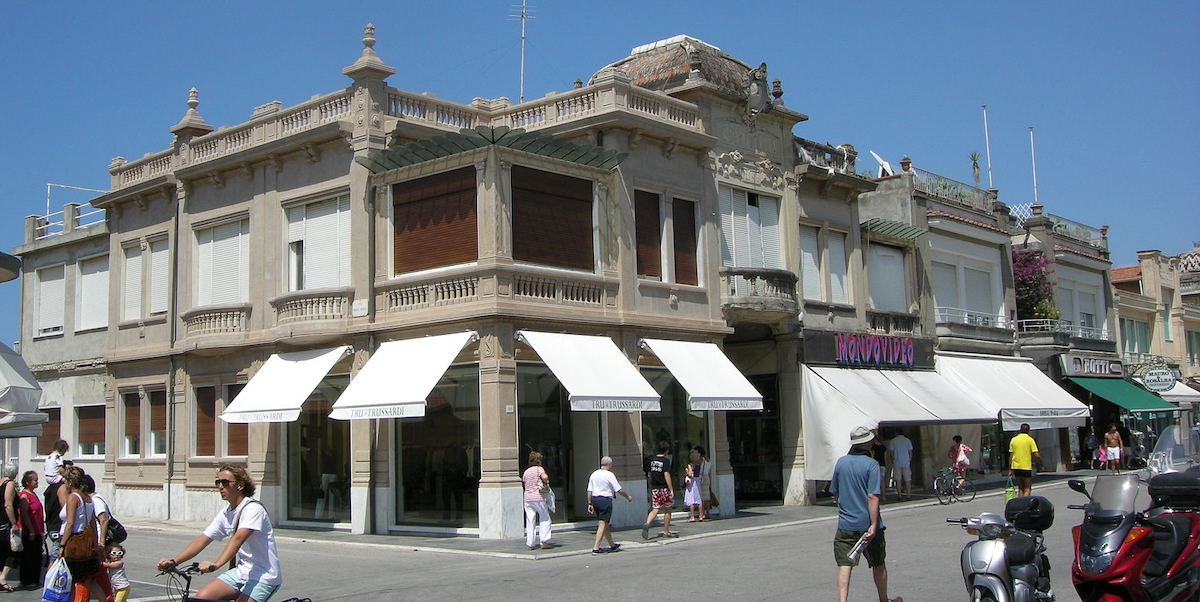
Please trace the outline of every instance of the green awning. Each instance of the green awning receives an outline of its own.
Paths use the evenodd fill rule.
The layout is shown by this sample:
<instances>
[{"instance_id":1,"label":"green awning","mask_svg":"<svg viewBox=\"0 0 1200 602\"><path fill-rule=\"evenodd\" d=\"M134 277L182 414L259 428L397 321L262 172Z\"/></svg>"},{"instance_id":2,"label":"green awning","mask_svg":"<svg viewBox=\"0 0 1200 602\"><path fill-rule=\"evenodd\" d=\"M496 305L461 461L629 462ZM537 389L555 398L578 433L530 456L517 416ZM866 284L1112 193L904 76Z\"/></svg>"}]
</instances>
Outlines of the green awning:
<instances>
[{"instance_id":1,"label":"green awning","mask_svg":"<svg viewBox=\"0 0 1200 602\"><path fill-rule=\"evenodd\" d=\"M1069 377L1071 381L1081 386L1094 394L1128 410L1136 413L1170 411L1175 411L1179 408L1150 393L1143 390L1122 379L1107 378Z\"/></svg>"},{"instance_id":2,"label":"green awning","mask_svg":"<svg viewBox=\"0 0 1200 602\"><path fill-rule=\"evenodd\" d=\"M927 230L899 222L876 217L860 224L860 227L867 232L892 238L902 240L913 240L925 234Z\"/></svg>"}]
</instances>

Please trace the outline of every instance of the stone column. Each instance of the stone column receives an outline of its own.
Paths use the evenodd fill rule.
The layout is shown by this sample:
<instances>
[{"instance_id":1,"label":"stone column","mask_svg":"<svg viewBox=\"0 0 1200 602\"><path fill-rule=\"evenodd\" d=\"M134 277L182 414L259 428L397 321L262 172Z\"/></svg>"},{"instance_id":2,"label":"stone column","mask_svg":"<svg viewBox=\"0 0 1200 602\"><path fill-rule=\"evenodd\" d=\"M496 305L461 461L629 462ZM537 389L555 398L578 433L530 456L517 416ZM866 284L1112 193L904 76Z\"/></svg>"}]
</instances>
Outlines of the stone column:
<instances>
[{"instance_id":1,"label":"stone column","mask_svg":"<svg viewBox=\"0 0 1200 602\"><path fill-rule=\"evenodd\" d=\"M520 473L521 465L518 455L516 399L516 363L513 352L514 330L510 323L492 323L481 327L479 344L481 468L478 496L480 539L515 539L523 536L524 528L523 490L517 477Z\"/></svg>"},{"instance_id":2,"label":"stone column","mask_svg":"<svg viewBox=\"0 0 1200 602\"><path fill-rule=\"evenodd\" d=\"M799 356L801 340L797 331L776 336L778 393L780 406L781 458L783 477L783 501L785 505L810 505L814 499L806 473L801 405L802 401Z\"/></svg>"}]
</instances>

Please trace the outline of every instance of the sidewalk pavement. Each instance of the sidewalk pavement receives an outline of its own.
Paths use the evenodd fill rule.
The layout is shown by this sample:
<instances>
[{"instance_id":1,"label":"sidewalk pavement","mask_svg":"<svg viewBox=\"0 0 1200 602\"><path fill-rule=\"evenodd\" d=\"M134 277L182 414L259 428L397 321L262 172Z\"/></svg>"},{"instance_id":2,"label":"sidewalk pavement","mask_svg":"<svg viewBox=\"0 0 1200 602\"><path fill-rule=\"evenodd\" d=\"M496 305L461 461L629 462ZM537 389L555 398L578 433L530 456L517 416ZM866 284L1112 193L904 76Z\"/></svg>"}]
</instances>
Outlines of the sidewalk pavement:
<instances>
[{"instance_id":1,"label":"sidewalk pavement","mask_svg":"<svg viewBox=\"0 0 1200 602\"><path fill-rule=\"evenodd\" d=\"M438 553L478 555L500 558L535 560L590 554L595 531L592 526L554 531L550 542L557 547L549 550L528 550L523 538L499 540L457 535L408 534L361 535L339 530L311 530L276 526L275 539L302 542L308 541ZM832 498L826 495L818 498L816 505L804 506L764 505L740 507L735 515L716 517L703 522L687 523L686 512L676 511L672 517L672 530L679 533L679 538L661 538L661 522L656 522L650 540L641 540L640 527L614 531L614 539L625 551L647 546L658 546L699 539L823 521L836 521L837 510ZM208 523L153 520L122 516L122 521L130 531L150 530L198 534ZM896 501L894 494L884 501L885 509L940 504L932 491L915 491L911 501ZM1102 471L1081 470L1068 473L1039 474L1035 478L1035 492L1038 485L1073 478L1092 477ZM1003 495L1004 483L1002 478L999 482L985 482L978 486L979 497Z\"/></svg>"}]
</instances>

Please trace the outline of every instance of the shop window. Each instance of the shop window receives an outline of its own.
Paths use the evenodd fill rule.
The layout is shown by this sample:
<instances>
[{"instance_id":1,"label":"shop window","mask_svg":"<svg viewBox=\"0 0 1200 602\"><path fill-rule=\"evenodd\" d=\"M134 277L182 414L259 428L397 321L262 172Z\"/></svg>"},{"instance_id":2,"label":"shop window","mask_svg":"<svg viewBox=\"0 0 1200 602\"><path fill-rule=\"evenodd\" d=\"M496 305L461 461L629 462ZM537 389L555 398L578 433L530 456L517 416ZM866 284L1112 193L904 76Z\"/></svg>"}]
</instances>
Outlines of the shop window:
<instances>
[{"instance_id":1,"label":"shop window","mask_svg":"<svg viewBox=\"0 0 1200 602\"><path fill-rule=\"evenodd\" d=\"M670 372L664 369L646 368L640 372L660 395L660 412L642 412L642 457L657 455L658 441L666 441L671 445L668 455L672 460L672 478L677 497L682 500L683 482L690 451L697 445L703 446L712 458L713 450L708 430L708 413L704 411L693 411L689 409L686 392Z\"/></svg>"},{"instance_id":2,"label":"shop window","mask_svg":"<svg viewBox=\"0 0 1200 602\"><path fill-rule=\"evenodd\" d=\"M42 424L42 433L37 437L36 444L36 453L40 456L48 456L53 450L53 444L60 439L61 408L46 408L39 410L47 414L48 420Z\"/></svg>"},{"instance_id":3,"label":"shop window","mask_svg":"<svg viewBox=\"0 0 1200 602\"><path fill-rule=\"evenodd\" d=\"M763 411L730 411L726 413L726 432L730 445L730 462L734 477L736 495L739 500L774 501L782 500L783 492L782 461L782 442L780 426L780 406L775 375L748 377L754 387L763 397Z\"/></svg>"},{"instance_id":4,"label":"shop window","mask_svg":"<svg viewBox=\"0 0 1200 602\"><path fill-rule=\"evenodd\" d=\"M478 247L476 185L476 169L471 166L396 184L393 188L393 215L394 231L393 250L394 274L399 274L477 261Z\"/></svg>"},{"instance_id":5,"label":"shop window","mask_svg":"<svg viewBox=\"0 0 1200 602\"><path fill-rule=\"evenodd\" d=\"M76 420L78 449L77 454L81 456L103 456L105 452L105 408L102 404L94 406L85 406L76 408Z\"/></svg>"},{"instance_id":6,"label":"shop window","mask_svg":"<svg viewBox=\"0 0 1200 602\"><path fill-rule=\"evenodd\" d=\"M635 194L635 228L637 272L638 276L654 279L662 279L661 246L662 242L661 221L661 197L653 193L637 190Z\"/></svg>"},{"instance_id":7,"label":"shop window","mask_svg":"<svg viewBox=\"0 0 1200 602\"><path fill-rule=\"evenodd\" d=\"M570 407L569 395L557 378L544 364L521 364L517 366L518 436L519 461L522 472L527 466L529 452L538 451L543 455L543 464L549 475L556 494L557 506L551 518L556 521L589 520L586 505L586 487L588 478L600 461L599 422L604 412L573 412Z\"/></svg>"},{"instance_id":8,"label":"shop window","mask_svg":"<svg viewBox=\"0 0 1200 602\"><path fill-rule=\"evenodd\" d=\"M595 272L593 233L593 185L592 181L514 165L511 170L513 258L518 261Z\"/></svg>"},{"instance_id":9,"label":"shop window","mask_svg":"<svg viewBox=\"0 0 1200 602\"><path fill-rule=\"evenodd\" d=\"M349 375L335 375L325 377L305 402L298 420L287 425L288 482L287 487L287 517L291 520L330 522L347 522L350 518L350 422L330 419L328 415L332 405L349 383Z\"/></svg>"},{"instance_id":10,"label":"shop window","mask_svg":"<svg viewBox=\"0 0 1200 602\"><path fill-rule=\"evenodd\" d=\"M397 452L396 464L399 483L397 490L397 523L460 528L478 528L478 486L481 460L478 367L474 365L449 367L427 398L426 416L420 420L396 420Z\"/></svg>"}]
</instances>

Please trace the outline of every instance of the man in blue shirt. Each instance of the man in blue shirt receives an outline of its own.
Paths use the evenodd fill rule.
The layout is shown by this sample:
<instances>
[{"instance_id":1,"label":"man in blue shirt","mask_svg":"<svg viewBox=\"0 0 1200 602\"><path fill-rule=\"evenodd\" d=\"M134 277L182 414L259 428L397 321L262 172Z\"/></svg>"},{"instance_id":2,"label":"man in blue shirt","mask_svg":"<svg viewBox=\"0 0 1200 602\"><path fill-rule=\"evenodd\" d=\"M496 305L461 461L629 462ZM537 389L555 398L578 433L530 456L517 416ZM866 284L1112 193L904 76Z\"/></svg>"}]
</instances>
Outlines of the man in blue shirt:
<instances>
[{"instance_id":1,"label":"man in blue shirt","mask_svg":"<svg viewBox=\"0 0 1200 602\"><path fill-rule=\"evenodd\" d=\"M901 596L889 600L887 593L886 543L884 537L884 528L879 510L881 491L879 465L869 454L875 435L871 429L861 425L850 432L851 451L836 462L829 489L838 507L838 526L834 542L834 554L838 569L837 578L839 602L847 602L851 572L858 562L858 556L851 557L851 552L860 538L868 542L860 554L866 557L873 574L880 601L902 602Z\"/></svg>"}]
</instances>

